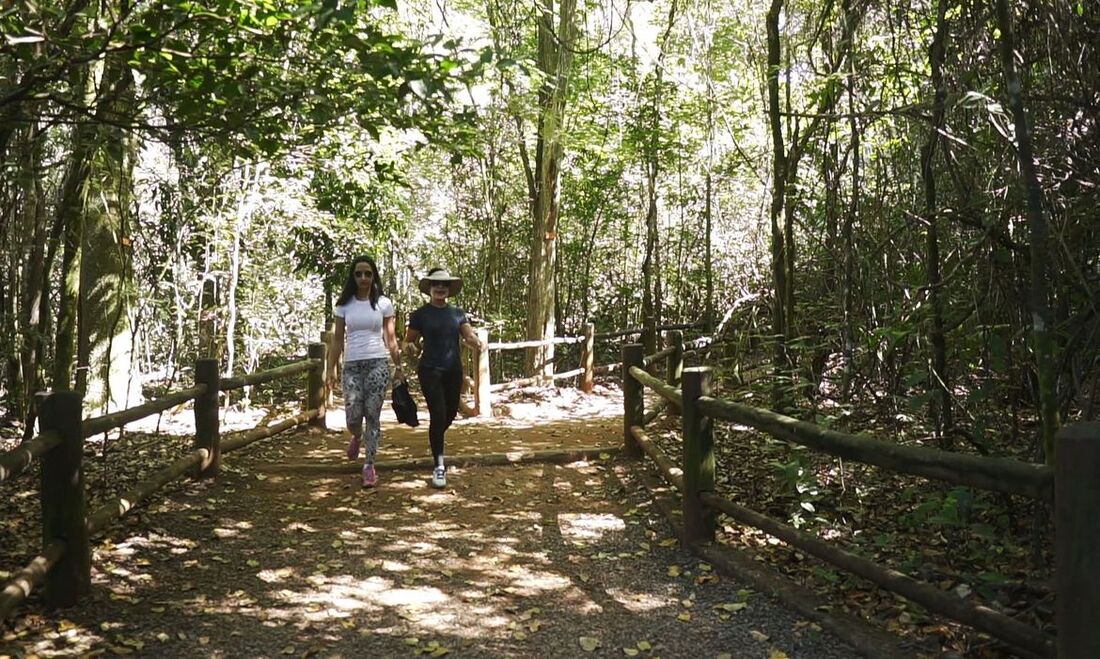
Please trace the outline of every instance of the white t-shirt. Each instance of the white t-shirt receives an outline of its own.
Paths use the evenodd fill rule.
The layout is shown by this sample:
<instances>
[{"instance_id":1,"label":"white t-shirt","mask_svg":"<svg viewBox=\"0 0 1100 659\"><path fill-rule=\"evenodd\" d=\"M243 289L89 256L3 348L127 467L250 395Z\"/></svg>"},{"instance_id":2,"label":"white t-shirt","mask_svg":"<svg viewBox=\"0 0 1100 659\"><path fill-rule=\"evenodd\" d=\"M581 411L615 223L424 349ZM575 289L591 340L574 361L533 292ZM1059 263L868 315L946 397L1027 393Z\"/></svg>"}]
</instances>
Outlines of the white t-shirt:
<instances>
[{"instance_id":1,"label":"white t-shirt","mask_svg":"<svg viewBox=\"0 0 1100 659\"><path fill-rule=\"evenodd\" d=\"M378 358L387 358L389 354L382 337L383 319L395 316L394 303L386 296L380 296L377 302L377 308L372 309L370 300L359 300L353 297L345 304L336 306L334 314L345 320L345 343L344 362Z\"/></svg>"}]
</instances>

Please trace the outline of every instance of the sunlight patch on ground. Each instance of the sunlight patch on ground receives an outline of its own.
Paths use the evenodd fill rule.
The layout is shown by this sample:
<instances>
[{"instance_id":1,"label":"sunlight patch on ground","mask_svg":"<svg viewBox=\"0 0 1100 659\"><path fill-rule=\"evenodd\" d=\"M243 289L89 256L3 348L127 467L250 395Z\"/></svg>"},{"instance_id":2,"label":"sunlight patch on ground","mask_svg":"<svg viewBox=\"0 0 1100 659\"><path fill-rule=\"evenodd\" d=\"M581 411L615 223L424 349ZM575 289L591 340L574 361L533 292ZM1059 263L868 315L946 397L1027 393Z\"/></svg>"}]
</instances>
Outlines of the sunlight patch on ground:
<instances>
[{"instance_id":1,"label":"sunlight patch on ground","mask_svg":"<svg viewBox=\"0 0 1100 659\"><path fill-rule=\"evenodd\" d=\"M42 640L24 648L27 652L26 656L83 656L93 648L101 646L106 642L105 638L87 628L75 625L68 620L62 619L58 623L56 632L46 633Z\"/></svg>"},{"instance_id":2,"label":"sunlight patch on ground","mask_svg":"<svg viewBox=\"0 0 1100 659\"><path fill-rule=\"evenodd\" d=\"M405 572L411 569L407 564L391 560L384 560L380 566L382 570L390 572Z\"/></svg>"},{"instance_id":3,"label":"sunlight patch on ground","mask_svg":"<svg viewBox=\"0 0 1100 659\"><path fill-rule=\"evenodd\" d=\"M664 599L649 593L634 592L621 589L607 589L607 594L626 609L630 611L638 613L650 611L668 606L668 602Z\"/></svg>"},{"instance_id":4,"label":"sunlight patch on ground","mask_svg":"<svg viewBox=\"0 0 1100 659\"><path fill-rule=\"evenodd\" d=\"M531 570L524 566L513 565L507 569L506 575L512 585L508 592L524 596L535 596L545 591L553 591L562 590L572 585L570 579L555 573Z\"/></svg>"},{"instance_id":5,"label":"sunlight patch on ground","mask_svg":"<svg viewBox=\"0 0 1100 659\"><path fill-rule=\"evenodd\" d=\"M443 550L437 545L426 542L408 542L401 540L387 546L386 550L421 556L425 556L439 553Z\"/></svg>"},{"instance_id":6,"label":"sunlight patch on ground","mask_svg":"<svg viewBox=\"0 0 1100 659\"><path fill-rule=\"evenodd\" d=\"M378 594L377 600L386 606L411 606L442 603L450 599L445 593L434 587L420 587L418 588L395 588L387 589Z\"/></svg>"},{"instance_id":7,"label":"sunlight patch on ground","mask_svg":"<svg viewBox=\"0 0 1100 659\"><path fill-rule=\"evenodd\" d=\"M622 395L617 389L597 385L592 394L586 394L573 387L544 387L534 386L492 392L493 416L491 420L474 417L456 422L456 427L467 424L489 425L519 429L532 428L549 422L569 420L575 421L580 418L602 418L622 416Z\"/></svg>"},{"instance_id":8,"label":"sunlight patch on ground","mask_svg":"<svg viewBox=\"0 0 1100 659\"><path fill-rule=\"evenodd\" d=\"M527 521L534 522L541 519L541 514L534 511L514 511L506 513L494 513L490 515L494 520L508 522L517 521Z\"/></svg>"},{"instance_id":9,"label":"sunlight patch on ground","mask_svg":"<svg viewBox=\"0 0 1100 659\"><path fill-rule=\"evenodd\" d=\"M297 579L298 575L294 569L286 567L275 569L266 569L259 571L256 575L260 580L269 583L278 583L293 577Z\"/></svg>"},{"instance_id":10,"label":"sunlight patch on ground","mask_svg":"<svg viewBox=\"0 0 1100 659\"><path fill-rule=\"evenodd\" d=\"M558 525L561 535L568 539L593 540L598 539L608 533L625 530L625 522L616 515L606 514L574 513L563 513L558 515Z\"/></svg>"},{"instance_id":11,"label":"sunlight patch on ground","mask_svg":"<svg viewBox=\"0 0 1100 659\"><path fill-rule=\"evenodd\" d=\"M416 490L424 488L424 481L420 478L406 478L399 480L391 480L387 479L384 484L386 489L409 490Z\"/></svg>"},{"instance_id":12,"label":"sunlight patch on ground","mask_svg":"<svg viewBox=\"0 0 1100 659\"><path fill-rule=\"evenodd\" d=\"M317 529L306 523L294 521L290 523L285 527L284 531L290 532L291 531L295 531L309 533L316 533Z\"/></svg>"}]
</instances>

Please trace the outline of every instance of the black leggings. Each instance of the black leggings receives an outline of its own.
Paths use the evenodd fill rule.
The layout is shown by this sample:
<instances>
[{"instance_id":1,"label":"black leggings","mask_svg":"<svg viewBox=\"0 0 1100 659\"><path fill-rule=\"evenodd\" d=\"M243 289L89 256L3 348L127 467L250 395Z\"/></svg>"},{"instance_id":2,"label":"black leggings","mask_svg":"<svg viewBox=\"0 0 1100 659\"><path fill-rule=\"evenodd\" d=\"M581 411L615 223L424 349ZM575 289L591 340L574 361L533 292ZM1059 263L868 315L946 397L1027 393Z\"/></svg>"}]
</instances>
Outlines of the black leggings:
<instances>
[{"instance_id":1,"label":"black leggings","mask_svg":"<svg viewBox=\"0 0 1100 659\"><path fill-rule=\"evenodd\" d=\"M422 392L426 400L430 416L429 437L435 465L440 465L444 451L444 434L457 415L462 381L462 373L461 369L447 371L423 366L417 371Z\"/></svg>"}]
</instances>

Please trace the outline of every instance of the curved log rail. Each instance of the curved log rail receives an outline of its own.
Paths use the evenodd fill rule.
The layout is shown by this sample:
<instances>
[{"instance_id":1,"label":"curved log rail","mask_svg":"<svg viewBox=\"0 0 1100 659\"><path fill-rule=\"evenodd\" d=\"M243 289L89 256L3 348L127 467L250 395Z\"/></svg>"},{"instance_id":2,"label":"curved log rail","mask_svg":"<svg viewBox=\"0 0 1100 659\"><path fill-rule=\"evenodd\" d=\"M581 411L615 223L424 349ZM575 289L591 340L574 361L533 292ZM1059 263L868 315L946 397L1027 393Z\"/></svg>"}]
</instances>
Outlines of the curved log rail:
<instances>
[{"instance_id":1,"label":"curved log rail","mask_svg":"<svg viewBox=\"0 0 1100 659\"><path fill-rule=\"evenodd\" d=\"M1053 503L1054 471L1051 467L1011 459L951 453L929 448L899 445L894 443L828 429L767 410L704 396L698 400L700 412L712 418L731 421L750 426L776 437L845 459L904 473L985 490L1017 495Z\"/></svg>"},{"instance_id":2,"label":"curved log rail","mask_svg":"<svg viewBox=\"0 0 1100 659\"><path fill-rule=\"evenodd\" d=\"M757 528L789 544L848 572L864 578L883 588L976 629L984 631L1013 645L1040 655L1053 654L1053 641L1038 629L984 606L974 604L896 570L878 565L872 561L837 547L826 541L732 502L711 492L700 492L699 497L701 502L744 524Z\"/></svg>"},{"instance_id":3,"label":"curved log rail","mask_svg":"<svg viewBox=\"0 0 1100 659\"><path fill-rule=\"evenodd\" d=\"M1008 459L954 454L938 450L896 445L868 437L832 431L766 410L710 397L710 368L685 369L680 390L643 371L642 345L633 344L622 347L624 406L624 454L651 458L666 481L680 490L685 544L701 555L714 553L715 514L722 513L927 608L1037 656L1095 657L1100 649L1100 628L1093 618L1096 607L1079 605L1081 598L1100 601L1100 534L1095 521L1100 512L1100 487L1094 475L1100 472L1100 423L1078 423L1059 432L1058 465L1053 468ZM895 471L1054 503L1058 530L1056 539L1057 611L1058 638L992 609L942 592L937 587L844 550L833 544L721 497L714 490L713 420L729 420L838 457ZM658 406L676 405L682 411L682 464L677 467L643 429L653 417L644 410L643 387L660 395Z\"/></svg>"},{"instance_id":4,"label":"curved log rail","mask_svg":"<svg viewBox=\"0 0 1100 659\"><path fill-rule=\"evenodd\" d=\"M293 363L247 375L220 379L220 390L230 390L255 385L309 371L318 365L312 360L308 358Z\"/></svg>"},{"instance_id":5,"label":"curved log rail","mask_svg":"<svg viewBox=\"0 0 1100 659\"><path fill-rule=\"evenodd\" d=\"M204 383L193 387L163 396L138 406L109 414L83 420L83 432L85 438L93 436L160 412L165 411L192 400L207 392L207 387Z\"/></svg>"},{"instance_id":6,"label":"curved log rail","mask_svg":"<svg viewBox=\"0 0 1100 659\"><path fill-rule=\"evenodd\" d=\"M42 433L12 450L0 455L0 482L4 481L19 475L32 463L35 458L40 458L52 449L61 443L61 436L54 432L48 431Z\"/></svg>"},{"instance_id":7,"label":"curved log rail","mask_svg":"<svg viewBox=\"0 0 1100 659\"><path fill-rule=\"evenodd\" d=\"M81 419L81 400L75 392L55 392L43 402L42 433L16 449L0 455L0 481L9 479L25 470L36 457L42 461L41 488L43 552L5 584L0 593L0 620L4 620L34 589L45 581L47 600L53 606L72 605L90 588L90 536L99 533L160 489L188 474L197 479L214 475L220 464L220 455L306 422L324 427L324 387L325 343L310 344L308 358L290 364L234 378L219 379L217 360L199 360L195 366L196 386L166 395L139 406L95 418ZM108 501L86 516L82 463L84 439L193 400L196 425L194 450L157 471L125 493ZM307 372L305 411L280 422L221 438L218 426L218 395L219 391L288 377Z\"/></svg>"}]
</instances>

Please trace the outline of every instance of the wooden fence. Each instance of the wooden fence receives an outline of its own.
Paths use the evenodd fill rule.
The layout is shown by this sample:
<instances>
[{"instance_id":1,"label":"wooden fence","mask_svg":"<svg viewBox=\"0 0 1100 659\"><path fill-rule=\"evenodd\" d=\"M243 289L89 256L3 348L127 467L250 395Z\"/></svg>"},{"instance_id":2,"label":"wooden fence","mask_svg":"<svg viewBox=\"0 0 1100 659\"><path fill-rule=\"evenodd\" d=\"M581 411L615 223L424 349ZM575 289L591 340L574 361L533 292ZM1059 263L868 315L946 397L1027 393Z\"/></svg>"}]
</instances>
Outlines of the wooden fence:
<instances>
[{"instance_id":1,"label":"wooden fence","mask_svg":"<svg viewBox=\"0 0 1100 659\"><path fill-rule=\"evenodd\" d=\"M1057 459L1055 468L1008 459L962 455L927 448L900 446L890 442L829 430L766 410L712 397L710 368L684 368L681 389L650 375L643 367L648 361L640 344L630 344L622 348L622 374L624 398L624 454L651 457L665 478L681 492L684 543L703 556L712 557L716 513L720 512L929 609L984 632L1033 655L1080 659L1100 657L1100 524L1100 423L1079 423L1062 428L1057 437ZM1036 628L980 604L974 604L900 572L890 569L717 495L714 486L715 459L712 432L715 419L744 424L771 435L834 456L895 471L1038 500L1054 506L1057 639ZM647 387L681 412L683 451L679 467L647 436L644 427L654 415L645 413L643 391Z\"/></svg>"},{"instance_id":2,"label":"wooden fence","mask_svg":"<svg viewBox=\"0 0 1100 659\"><path fill-rule=\"evenodd\" d=\"M595 375L613 373L622 366L619 362L596 366L595 361L595 341L619 338L642 333L645 328L637 328L597 333L592 323L587 323L581 336L554 337L544 340L529 340L510 342L489 342L488 329L476 329L478 337L488 346L485 351L473 350L471 374L474 406L470 413L477 416L491 416L491 401L493 393L510 388L538 384L577 377L577 387L585 392L592 392ZM580 344L581 348L578 368L553 373L549 378L538 376L517 379L496 383L491 382L490 365L490 351L499 351L525 349L550 345ZM674 354L676 358L668 362L682 365L684 357L704 352L714 345L708 339L694 341L690 346L683 341L683 330L698 327L699 323L660 325L656 330L665 332L667 347L648 359L654 364ZM679 371L667 374L668 383L679 382Z\"/></svg>"},{"instance_id":3,"label":"wooden fence","mask_svg":"<svg viewBox=\"0 0 1100 659\"><path fill-rule=\"evenodd\" d=\"M44 580L46 600L50 606L68 606L74 604L90 590L91 556L89 538L103 530L162 487L188 474L197 479L211 477L219 471L221 455L306 422L324 428L324 374L326 350L325 343L310 344L307 358L287 365L238 377L220 378L217 359L198 360L195 366L193 387L166 395L139 406L95 418L82 419L82 400L76 392L54 392L45 398L40 416L42 433L13 450L0 455L0 482L13 479L39 458L43 551L0 590L0 622ZM82 464L84 439L194 400L195 432L193 451L162 468L127 492L87 514ZM219 428L219 392L297 375L307 373L305 412L277 423L222 437Z\"/></svg>"}]
</instances>

